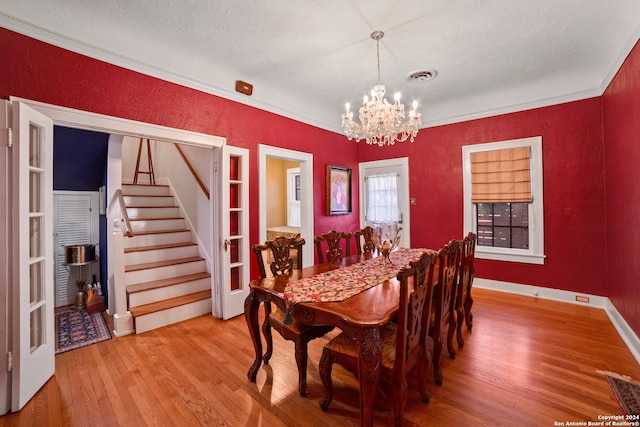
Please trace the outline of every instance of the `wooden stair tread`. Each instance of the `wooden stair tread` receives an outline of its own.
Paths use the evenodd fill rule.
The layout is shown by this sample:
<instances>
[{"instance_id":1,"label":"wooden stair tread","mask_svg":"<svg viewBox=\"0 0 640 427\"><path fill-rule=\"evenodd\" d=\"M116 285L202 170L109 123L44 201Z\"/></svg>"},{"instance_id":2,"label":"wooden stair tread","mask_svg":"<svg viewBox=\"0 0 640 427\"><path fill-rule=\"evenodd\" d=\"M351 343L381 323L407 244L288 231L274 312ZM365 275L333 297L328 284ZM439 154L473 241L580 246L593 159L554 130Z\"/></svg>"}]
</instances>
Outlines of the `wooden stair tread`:
<instances>
[{"instance_id":1,"label":"wooden stair tread","mask_svg":"<svg viewBox=\"0 0 640 427\"><path fill-rule=\"evenodd\" d=\"M207 272L201 272L192 274L151 281L128 285L126 289L128 294L154 289L170 286L180 283L183 283L196 280L209 278L212 276Z\"/></svg>"},{"instance_id":2,"label":"wooden stair tread","mask_svg":"<svg viewBox=\"0 0 640 427\"><path fill-rule=\"evenodd\" d=\"M149 246L145 246L126 248L124 250L125 253L142 252L154 250L165 249L184 247L193 246L197 246L197 244L193 242L183 242L179 243L174 243L157 245Z\"/></svg>"},{"instance_id":3,"label":"wooden stair tread","mask_svg":"<svg viewBox=\"0 0 640 427\"><path fill-rule=\"evenodd\" d=\"M158 184L144 184L140 183L142 184L122 184L122 188L127 187L134 187L138 186L145 187L169 187L168 185Z\"/></svg>"},{"instance_id":4,"label":"wooden stair tread","mask_svg":"<svg viewBox=\"0 0 640 427\"><path fill-rule=\"evenodd\" d=\"M173 198L173 196L169 194L144 194L140 193L134 194L123 194L125 193L121 194L125 197L138 197L142 198L147 197L151 197L155 198L160 197Z\"/></svg>"},{"instance_id":5,"label":"wooden stair tread","mask_svg":"<svg viewBox=\"0 0 640 427\"><path fill-rule=\"evenodd\" d=\"M203 300L211 297L211 289L181 296L152 303L130 308L130 312L134 318L137 317L146 315L184 305Z\"/></svg>"},{"instance_id":6,"label":"wooden stair tread","mask_svg":"<svg viewBox=\"0 0 640 427\"><path fill-rule=\"evenodd\" d=\"M154 221L173 220L181 220L185 218L181 217L163 217L159 218L155 217L151 217L149 218L129 218L130 223L131 222L136 221Z\"/></svg>"},{"instance_id":7,"label":"wooden stair tread","mask_svg":"<svg viewBox=\"0 0 640 427\"><path fill-rule=\"evenodd\" d=\"M153 208L154 209L164 209L169 208L174 209L179 207L176 205L134 205L132 206L128 206L125 208L130 209L138 209L142 208L149 209Z\"/></svg>"},{"instance_id":8,"label":"wooden stair tread","mask_svg":"<svg viewBox=\"0 0 640 427\"><path fill-rule=\"evenodd\" d=\"M198 261L202 261L205 259L196 255L195 257L191 257L183 258L152 262L148 263L144 263L125 266L125 272L137 271L147 269L167 266L181 264Z\"/></svg>"},{"instance_id":9,"label":"wooden stair tread","mask_svg":"<svg viewBox=\"0 0 640 427\"><path fill-rule=\"evenodd\" d=\"M191 231L188 229L183 229L185 228L181 229L172 229L160 230L138 231L134 232L134 235L138 236L145 235L162 234L175 233L179 233Z\"/></svg>"}]
</instances>

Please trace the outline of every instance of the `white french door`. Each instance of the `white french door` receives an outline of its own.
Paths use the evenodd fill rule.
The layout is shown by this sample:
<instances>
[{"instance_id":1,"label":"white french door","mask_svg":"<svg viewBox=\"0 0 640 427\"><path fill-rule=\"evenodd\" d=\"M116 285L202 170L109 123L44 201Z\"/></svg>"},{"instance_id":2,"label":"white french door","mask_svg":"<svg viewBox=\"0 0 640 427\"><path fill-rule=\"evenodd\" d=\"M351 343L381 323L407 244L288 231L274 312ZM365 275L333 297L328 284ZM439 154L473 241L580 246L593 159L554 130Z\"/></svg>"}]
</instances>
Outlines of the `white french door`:
<instances>
[{"instance_id":1,"label":"white french door","mask_svg":"<svg viewBox=\"0 0 640 427\"><path fill-rule=\"evenodd\" d=\"M301 222L300 217L301 183L300 168L290 168L286 170L287 174L287 226L294 227L300 227Z\"/></svg>"},{"instance_id":2,"label":"white french door","mask_svg":"<svg viewBox=\"0 0 640 427\"><path fill-rule=\"evenodd\" d=\"M222 265L221 272L222 282L219 287L222 291L222 318L226 320L244 313L244 302L249 293L250 265L249 230L249 150L225 145L222 149L220 174L221 190L221 241Z\"/></svg>"},{"instance_id":3,"label":"white french door","mask_svg":"<svg viewBox=\"0 0 640 427\"><path fill-rule=\"evenodd\" d=\"M373 176L396 175L396 186L395 200L388 201L399 212L393 217L398 219L399 225L403 229L400 233L400 241L399 246L409 248L411 244L410 239L410 209L409 190L408 159L407 157L359 163L360 195L360 221L361 227L368 225L374 225L368 216L369 198L374 190L368 184L369 177Z\"/></svg>"},{"instance_id":4,"label":"white french door","mask_svg":"<svg viewBox=\"0 0 640 427\"><path fill-rule=\"evenodd\" d=\"M21 103L15 102L13 106L12 184L11 189L14 213L11 219L13 224L12 269L12 282L14 331L12 356L12 411L20 410L54 373L55 363L53 259L53 186L52 182L53 152L53 120Z\"/></svg>"}]
</instances>

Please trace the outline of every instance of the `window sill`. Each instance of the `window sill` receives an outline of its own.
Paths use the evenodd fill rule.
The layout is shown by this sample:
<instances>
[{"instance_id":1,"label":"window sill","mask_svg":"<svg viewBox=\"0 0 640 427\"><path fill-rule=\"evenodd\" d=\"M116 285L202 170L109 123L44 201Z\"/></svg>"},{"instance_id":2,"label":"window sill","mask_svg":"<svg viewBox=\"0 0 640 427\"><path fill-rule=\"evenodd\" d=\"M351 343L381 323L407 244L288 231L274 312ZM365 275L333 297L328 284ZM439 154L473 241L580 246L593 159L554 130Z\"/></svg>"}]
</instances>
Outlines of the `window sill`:
<instances>
[{"instance_id":1,"label":"window sill","mask_svg":"<svg viewBox=\"0 0 640 427\"><path fill-rule=\"evenodd\" d=\"M481 249L479 246L476 246L475 255L476 258L511 262L516 262L532 264L544 265L545 255L539 254L529 254L509 253L494 251L489 251Z\"/></svg>"}]
</instances>

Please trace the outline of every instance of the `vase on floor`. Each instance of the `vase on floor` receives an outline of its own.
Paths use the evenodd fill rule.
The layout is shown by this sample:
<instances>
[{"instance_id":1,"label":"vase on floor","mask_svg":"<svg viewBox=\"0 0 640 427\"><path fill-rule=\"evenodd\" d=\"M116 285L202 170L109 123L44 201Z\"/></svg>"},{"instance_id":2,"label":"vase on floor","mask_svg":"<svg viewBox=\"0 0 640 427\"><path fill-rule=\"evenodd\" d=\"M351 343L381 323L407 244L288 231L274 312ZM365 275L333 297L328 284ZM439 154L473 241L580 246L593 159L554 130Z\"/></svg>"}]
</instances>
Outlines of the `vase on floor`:
<instances>
[{"instance_id":1,"label":"vase on floor","mask_svg":"<svg viewBox=\"0 0 640 427\"><path fill-rule=\"evenodd\" d=\"M85 305L85 293L84 291L80 291L75 294L75 299L74 308L78 310L84 309Z\"/></svg>"}]
</instances>

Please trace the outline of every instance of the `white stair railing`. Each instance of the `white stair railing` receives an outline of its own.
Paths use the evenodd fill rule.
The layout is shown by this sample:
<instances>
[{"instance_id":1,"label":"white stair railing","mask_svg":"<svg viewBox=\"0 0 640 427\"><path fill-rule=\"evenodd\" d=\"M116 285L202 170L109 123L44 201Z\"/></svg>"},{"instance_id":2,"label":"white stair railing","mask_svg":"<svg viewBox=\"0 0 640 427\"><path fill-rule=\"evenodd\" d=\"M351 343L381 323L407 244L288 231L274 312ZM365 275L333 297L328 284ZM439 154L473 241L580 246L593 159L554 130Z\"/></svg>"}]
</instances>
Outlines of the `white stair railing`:
<instances>
[{"instance_id":1,"label":"white stair railing","mask_svg":"<svg viewBox=\"0 0 640 427\"><path fill-rule=\"evenodd\" d=\"M124 198L121 190L118 190L116 198L120 206L119 212L121 217L113 220L113 235L109 259L110 271L113 272L113 288L114 296L109 298L115 304L115 313L113 314L114 324L114 336L121 336L131 334L135 332L133 318L127 307L127 299L125 275L124 236L133 237L133 233L131 227L124 202Z\"/></svg>"}]
</instances>

